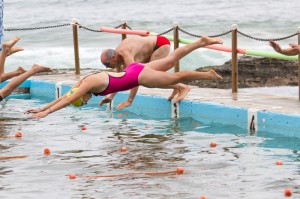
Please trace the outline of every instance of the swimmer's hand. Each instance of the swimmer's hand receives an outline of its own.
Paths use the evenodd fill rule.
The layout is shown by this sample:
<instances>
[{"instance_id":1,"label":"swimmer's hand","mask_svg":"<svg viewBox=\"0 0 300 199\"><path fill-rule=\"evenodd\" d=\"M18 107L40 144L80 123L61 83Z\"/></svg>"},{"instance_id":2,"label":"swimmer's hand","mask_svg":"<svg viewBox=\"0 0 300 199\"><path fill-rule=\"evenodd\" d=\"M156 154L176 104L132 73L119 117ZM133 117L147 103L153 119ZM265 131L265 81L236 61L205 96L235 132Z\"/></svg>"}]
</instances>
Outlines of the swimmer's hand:
<instances>
[{"instance_id":1,"label":"swimmer's hand","mask_svg":"<svg viewBox=\"0 0 300 199\"><path fill-rule=\"evenodd\" d=\"M34 109L29 109L23 113L26 113L24 114L34 113L38 113L42 111L42 109L41 108L38 108Z\"/></svg>"},{"instance_id":2,"label":"swimmer's hand","mask_svg":"<svg viewBox=\"0 0 300 199\"><path fill-rule=\"evenodd\" d=\"M299 53L300 51L300 45L296 44L289 44L292 49L293 49L295 53Z\"/></svg>"},{"instance_id":3,"label":"swimmer's hand","mask_svg":"<svg viewBox=\"0 0 300 199\"><path fill-rule=\"evenodd\" d=\"M112 100L112 98L110 97L106 97L101 100L99 105L101 106L106 103L110 103Z\"/></svg>"},{"instance_id":4,"label":"swimmer's hand","mask_svg":"<svg viewBox=\"0 0 300 199\"><path fill-rule=\"evenodd\" d=\"M119 105L118 103L117 110L120 110L131 105L133 103L129 101L124 101L126 102L121 102Z\"/></svg>"},{"instance_id":5,"label":"swimmer's hand","mask_svg":"<svg viewBox=\"0 0 300 199\"><path fill-rule=\"evenodd\" d=\"M281 53L282 51L282 50L279 44L272 40L271 41L270 39L269 44L276 52Z\"/></svg>"},{"instance_id":6,"label":"swimmer's hand","mask_svg":"<svg viewBox=\"0 0 300 199\"><path fill-rule=\"evenodd\" d=\"M46 110L38 113L36 113L30 117L35 118L37 119L46 117L49 113L49 109Z\"/></svg>"}]
</instances>

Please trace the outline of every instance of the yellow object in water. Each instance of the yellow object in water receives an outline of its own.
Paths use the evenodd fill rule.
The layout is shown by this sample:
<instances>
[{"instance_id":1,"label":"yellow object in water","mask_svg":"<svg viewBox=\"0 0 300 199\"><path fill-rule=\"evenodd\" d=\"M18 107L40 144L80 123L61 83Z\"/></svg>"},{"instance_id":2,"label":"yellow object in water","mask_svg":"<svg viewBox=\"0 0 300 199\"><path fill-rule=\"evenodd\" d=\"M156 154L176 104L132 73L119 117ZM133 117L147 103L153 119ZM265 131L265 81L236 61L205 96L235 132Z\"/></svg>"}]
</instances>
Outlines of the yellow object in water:
<instances>
[{"instance_id":1,"label":"yellow object in water","mask_svg":"<svg viewBox=\"0 0 300 199\"><path fill-rule=\"evenodd\" d=\"M80 107L84 105L83 101L83 97L82 96L80 97L71 103L72 105L76 107ZM68 97L72 96L76 91L77 93L78 88L74 88L70 90L66 95Z\"/></svg>"}]
</instances>

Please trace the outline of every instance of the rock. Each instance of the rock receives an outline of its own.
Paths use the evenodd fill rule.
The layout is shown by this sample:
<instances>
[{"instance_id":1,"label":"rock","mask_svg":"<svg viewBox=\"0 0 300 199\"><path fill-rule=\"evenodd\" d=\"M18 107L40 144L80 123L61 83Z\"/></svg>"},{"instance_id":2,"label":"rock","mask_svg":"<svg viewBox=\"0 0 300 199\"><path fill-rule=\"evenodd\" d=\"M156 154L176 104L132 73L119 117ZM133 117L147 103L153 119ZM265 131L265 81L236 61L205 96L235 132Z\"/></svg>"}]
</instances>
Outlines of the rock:
<instances>
[{"instance_id":1,"label":"rock","mask_svg":"<svg viewBox=\"0 0 300 199\"><path fill-rule=\"evenodd\" d=\"M260 58L248 56L243 56L238 59L238 88L264 87L281 86L298 86L298 61L290 60L286 60L266 58ZM231 75L232 66L231 65L231 60L220 66L211 66L203 67L196 70L199 71L207 71L212 68L223 77L223 80L197 80L189 82L187 84L196 86L200 87L215 88L229 89L232 88Z\"/></svg>"}]
</instances>

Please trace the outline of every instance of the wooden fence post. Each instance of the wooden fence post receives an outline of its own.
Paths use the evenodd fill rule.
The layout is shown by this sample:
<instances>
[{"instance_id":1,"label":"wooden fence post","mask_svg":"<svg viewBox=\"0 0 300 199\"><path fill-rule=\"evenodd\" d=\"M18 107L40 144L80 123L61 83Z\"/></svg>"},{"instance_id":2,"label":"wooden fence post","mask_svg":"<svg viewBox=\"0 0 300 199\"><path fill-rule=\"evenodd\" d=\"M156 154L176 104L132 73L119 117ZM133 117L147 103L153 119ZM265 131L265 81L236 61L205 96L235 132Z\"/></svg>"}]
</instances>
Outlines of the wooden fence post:
<instances>
[{"instance_id":1,"label":"wooden fence post","mask_svg":"<svg viewBox=\"0 0 300 199\"><path fill-rule=\"evenodd\" d=\"M126 19L122 19L121 27L122 29L126 29ZM122 34L122 40L126 39L126 34Z\"/></svg>"},{"instance_id":2,"label":"wooden fence post","mask_svg":"<svg viewBox=\"0 0 300 199\"><path fill-rule=\"evenodd\" d=\"M74 50L75 66L75 74L78 75L80 74L80 69L79 52L78 35L78 23L76 19L73 19L72 25L73 33L73 40Z\"/></svg>"},{"instance_id":3,"label":"wooden fence post","mask_svg":"<svg viewBox=\"0 0 300 199\"><path fill-rule=\"evenodd\" d=\"M174 45L174 50L176 50L179 46L179 27L178 29L179 24L178 22L174 22L173 25L173 29ZM180 70L180 66L179 61L178 61L175 66L174 68L174 72L179 72Z\"/></svg>"},{"instance_id":4,"label":"wooden fence post","mask_svg":"<svg viewBox=\"0 0 300 199\"><path fill-rule=\"evenodd\" d=\"M232 35L232 68L232 93L237 93L238 91L238 69L237 52L237 28L238 28L237 24L233 24L231 27Z\"/></svg>"}]
</instances>

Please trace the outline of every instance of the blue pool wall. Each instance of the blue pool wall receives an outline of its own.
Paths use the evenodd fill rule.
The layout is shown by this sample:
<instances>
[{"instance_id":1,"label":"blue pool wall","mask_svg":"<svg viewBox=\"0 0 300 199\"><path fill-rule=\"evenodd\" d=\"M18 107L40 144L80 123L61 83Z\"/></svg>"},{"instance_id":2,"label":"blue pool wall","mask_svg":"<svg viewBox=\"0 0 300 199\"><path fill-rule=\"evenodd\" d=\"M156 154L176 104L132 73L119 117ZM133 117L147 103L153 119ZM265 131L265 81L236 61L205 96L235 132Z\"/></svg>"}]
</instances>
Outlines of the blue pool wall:
<instances>
[{"instance_id":1,"label":"blue pool wall","mask_svg":"<svg viewBox=\"0 0 300 199\"><path fill-rule=\"evenodd\" d=\"M271 132L287 136L296 137L300 137L300 115L275 113L273 112L258 110L253 111L246 108L237 107L208 102L203 102L188 100L182 100L178 106L179 117L190 117L204 124L219 123L229 125L235 125L245 129L249 129L249 119L251 119L252 113L255 117L256 133L263 131ZM173 117L172 111L172 102L167 101L165 97L138 94L135 99L134 103L125 109L136 114L150 117L154 119L163 119ZM54 100L60 95L64 95L72 86L71 84L40 80L27 80L19 87L26 88L30 88L30 94L14 94L8 97L21 98L46 98L50 100ZM120 92L115 96L113 104L116 105L123 101L127 100L129 92ZM99 106L99 103L102 97L98 96L94 97L89 101L89 105L95 106ZM8 83L6 82L0 84L0 89Z\"/></svg>"},{"instance_id":2,"label":"blue pool wall","mask_svg":"<svg viewBox=\"0 0 300 199\"><path fill-rule=\"evenodd\" d=\"M284 134L285 136L294 137L300 137L300 115L296 114L287 114L277 113L265 111L258 111L257 114L257 119L259 130L263 130L280 134Z\"/></svg>"}]
</instances>

